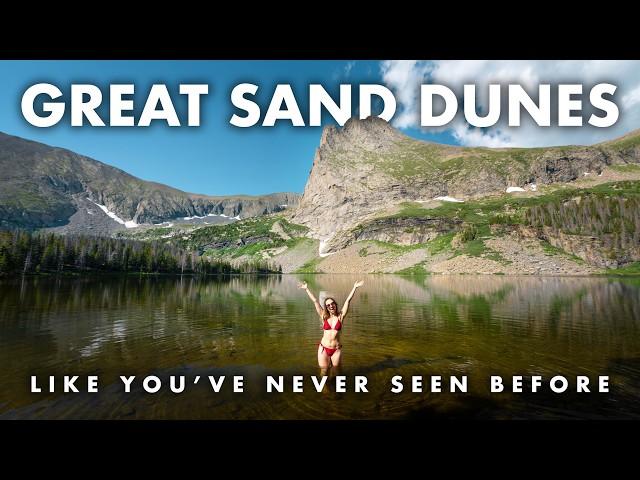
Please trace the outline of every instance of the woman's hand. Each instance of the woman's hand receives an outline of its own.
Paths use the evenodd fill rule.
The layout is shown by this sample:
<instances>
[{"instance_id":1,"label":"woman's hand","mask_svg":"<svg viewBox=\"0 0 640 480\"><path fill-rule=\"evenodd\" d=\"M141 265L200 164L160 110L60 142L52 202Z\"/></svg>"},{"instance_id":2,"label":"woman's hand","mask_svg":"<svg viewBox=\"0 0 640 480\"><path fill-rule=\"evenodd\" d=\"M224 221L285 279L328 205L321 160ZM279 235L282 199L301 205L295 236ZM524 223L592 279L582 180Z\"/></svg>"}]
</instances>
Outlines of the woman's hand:
<instances>
[{"instance_id":1,"label":"woman's hand","mask_svg":"<svg viewBox=\"0 0 640 480\"><path fill-rule=\"evenodd\" d=\"M298 284L298 288L307 290L307 283L305 282L301 282Z\"/></svg>"},{"instance_id":2,"label":"woman's hand","mask_svg":"<svg viewBox=\"0 0 640 480\"><path fill-rule=\"evenodd\" d=\"M361 280L356 282L355 281L354 286L356 288L360 287L364 284L363 280Z\"/></svg>"}]
</instances>

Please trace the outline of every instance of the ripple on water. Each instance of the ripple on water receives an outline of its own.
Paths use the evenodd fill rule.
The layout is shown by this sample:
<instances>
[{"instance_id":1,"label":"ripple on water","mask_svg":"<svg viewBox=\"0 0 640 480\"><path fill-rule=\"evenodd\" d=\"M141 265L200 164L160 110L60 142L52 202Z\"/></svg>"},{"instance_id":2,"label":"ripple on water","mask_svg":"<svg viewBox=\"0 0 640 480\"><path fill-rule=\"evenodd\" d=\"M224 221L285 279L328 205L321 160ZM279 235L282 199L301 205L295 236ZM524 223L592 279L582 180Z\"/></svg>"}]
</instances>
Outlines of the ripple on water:
<instances>
[{"instance_id":1,"label":"ripple on water","mask_svg":"<svg viewBox=\"0 0 640 480\"><path fill-rule=\"evenodd\" d=\"M369 394L337 393L331 386L317 394L309 382L304 393L265 394L262 388L266 373L318 375L317 346L322 336L321 324L308 298L296 285L302 277L285 275L261 277L241 276L225 279L117 277L101 278L40 278L0 280L0 380L4 386L0 406L0 418L298 418L302 419L349 418L434 418L460 415L487 418L590 418L614 412L626 418L637 415L640 371L640 288L637 283L608 278L502 277L479 276L414 278L389 275L368 275L354 299L341 334L344 375L366 375L371 388ZM612 375L612 394L594 404L592 400L508 396L503 401L486 393L485 379L494 374L509 377L513 375ZM215 394L203 387L176 394L122 393L117 376L175 372L191 375L196 371L244 372L254 389L242 394ZM26 390L29 375L85 375L98 371L107 382L98 395L33 395ZM389 393L389 381L394 376L469 375L471 393L465 396ZM340 304L358 277L347 275L313 275L305 278L313 292L331 291Z\"/></svg>"}]
</instances>

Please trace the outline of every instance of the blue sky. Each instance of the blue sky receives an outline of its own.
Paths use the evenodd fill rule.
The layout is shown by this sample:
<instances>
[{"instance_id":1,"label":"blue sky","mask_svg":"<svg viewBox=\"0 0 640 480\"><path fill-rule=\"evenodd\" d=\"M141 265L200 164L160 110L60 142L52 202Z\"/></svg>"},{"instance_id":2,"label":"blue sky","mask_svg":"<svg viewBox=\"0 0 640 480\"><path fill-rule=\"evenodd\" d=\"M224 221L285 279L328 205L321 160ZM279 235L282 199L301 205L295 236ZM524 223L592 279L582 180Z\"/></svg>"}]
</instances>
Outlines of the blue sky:
<instances>
[{"instance_id":1,"label":"blue sky","mask_svg":"<svg viewBox=\"0 0 640 480\"><path fill-rule=\"evenodd\" d=\"M321 83L334 97L341 82L354 85L353 100L357 100L358 83L384 83L395 92L399 104L393 123L410 136L451 144L501 146L538 146L565 143L588 144L615 137L640 126L640 62L596 62L440 61L154 61L0 61L0 131L68 149L120 168L140 178L164 183L186 191L213 195L260 194L282 191L302 192L320 139L321 127L293 127L282 122L273 127L238 128L230 125L229 120L234 111L229 96L233 86L247 81L259 85L257 100L264 112L276 83L291 83L304 116L309 83ZM417 128L415 120L415 89L422 80L454 85L468 77L479 84L499 80L528 82L562 80L564 74L575 77L577 72L588 81L606 80L618 83L625 108L616 127L599 131L592 129L522 130L509 132L499 127L485 131L471 131L459 122L447 130L424 132ZM60 124L49 128L32 127L23 117L20 108L20 98L28 86L42 82L51 83L60 87L67 100L71 83L88 83L98 85L103 91L105 108L108 101L108 85L112 83L134 83L136 88L136 113L141 108L152 83L165 83L176 100L178 111L184 111L177 89L180 83L207 83L210 89L202 104L202 126L169 128L164 122L154 122L151 127L70 127L68 113ZM106 121L107 110L98 110ZM325 115L326 124L332 120Z\"/></svg>"},{"instance_id":2,"label":"blue sky","mask_svg":"<svg viewBox=\"0 0 640 480\"><path fill-rule=\"evenodd\" d=\"M246 81L260 86L257 98L264 112L276 83L290 83L304 112L308 83L320 83L330 92L336 93L339 83L382 83L379 62L311 61L2 61L0 68L0 131L52 145L66 148L122 169L140 178L164 183L186 191L215 195L223 195L239 193L260 194L282 191L302 192L320 139L321 127L292 127L280 122L274 127L239 128L230 125L229 120L234 111L229 98L232 87ZM136 87L135 104L142 106L152 83L165 83L173 95L180 83L207 83L210 89L202 104L202 123L200 127L169 127L163 122L153 122L151 127L70 127L68 116L55 126L43 129L32 126L23 118L20 108L20 100L26 88L41 81L59 86L67 99L71 83L90 83L101 87L106 105L109 83L133 83ZM426 135L449 143L454 140L444 135ZM180 96L174 95L178 107Z\"/></svg>"}]
</instances>

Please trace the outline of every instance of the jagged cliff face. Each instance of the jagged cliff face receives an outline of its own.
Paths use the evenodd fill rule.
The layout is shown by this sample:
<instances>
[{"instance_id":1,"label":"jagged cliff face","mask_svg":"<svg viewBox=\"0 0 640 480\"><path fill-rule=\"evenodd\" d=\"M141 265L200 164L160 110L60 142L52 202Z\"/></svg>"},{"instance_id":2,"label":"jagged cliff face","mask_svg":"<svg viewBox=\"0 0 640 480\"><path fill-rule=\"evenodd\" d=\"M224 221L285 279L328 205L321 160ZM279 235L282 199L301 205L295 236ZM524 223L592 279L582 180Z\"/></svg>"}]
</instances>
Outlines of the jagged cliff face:
<instances>
[{"instance_id":1,"label":"jagged cliff face","mask_svg":"<svg viewBox=\"0 0 640 480\"><path fill-rule=\"evenodd\" d=\"M509 187L531 188L535 185L572 181L583 177L585 173L598 175L606 165L640 162L640 132L635 132L618 140L587 147L576 146L522 149L498 149L449 146L415 140L400 133L382 119L371 117L365 120L349 119L341 130L331 126L324 130L303 195L298 207L291 217L292 221L309 227L312 236L325 241L325 252L338 250L344 242L343 234L363 221L404 201L427 201L446 196L462 199L504 192Z\"/></svg>"},{"instance_id":2,"label":"jagged cliff face","mask_svg":"<svg viewBox=\"0 0 640 480\"><path fill-rule=\"evenodd\" d=\"M292 217L293 221L309 227L314 235L321 239L326 239L339 230L358 221L362 214L367 214L379 209L386 199L400 200L406 196L407 186L402 184L376 166L375 162L369 160L370 155L393 154L396 143L406 138L383 120L372 118L365 121L349 120L341 130L333 126L326 127L323 132L320 145L316 152L311 171L298 207Z\"/></svg>"},{"instance_id":3,"label":"jagged cliff face","mask_svg":"<svg viewBox=\"0 0 640 480\"><path fill-rule=\"evenodd\" d=\"M283 210L283 205L296 206L300 194L292 193L279 193L262 196L208 196L187 193L158 183L144 181L132 176L121 170L67 150L53 147L0 133L0 226L34 228L63 225L80 206L79 199L92 201L102 205L122 219L139 224L148 223L157 223L177 217L203 216L213 214L244 218Z\"/></svg>"}]
</instances>

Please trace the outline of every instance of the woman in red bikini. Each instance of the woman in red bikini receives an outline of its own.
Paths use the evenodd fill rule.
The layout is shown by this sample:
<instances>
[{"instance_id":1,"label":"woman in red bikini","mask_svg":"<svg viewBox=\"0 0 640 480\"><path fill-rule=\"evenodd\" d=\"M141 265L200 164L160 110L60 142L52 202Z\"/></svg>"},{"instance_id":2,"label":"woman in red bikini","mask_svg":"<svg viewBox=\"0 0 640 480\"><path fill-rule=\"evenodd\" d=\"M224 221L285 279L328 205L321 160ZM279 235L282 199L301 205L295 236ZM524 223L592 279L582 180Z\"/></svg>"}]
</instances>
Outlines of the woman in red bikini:
<instances>
[{"instance_id":1,"label":"woman in red bikini","mask_svg":"<svg viewBox=\"0 0 640 480\"><path fill-rule=\"evenodd\" d=\"M317 312L321 319L324 333L322 340L318 346L318 363L321 369L327 369L331 364L335 367L339 366L341 355L341 346L339 340L340 332L347 314L350 302L358 288L363 285L363 281L354 282L353 288L345 301L342 311L338 309L338 305L332 297L327 297L324 301L324 308L320 304L314 295L308 288L306 282L299 284L299 288L304 289L314 304Z\"/></svg>"}]
</instances>

